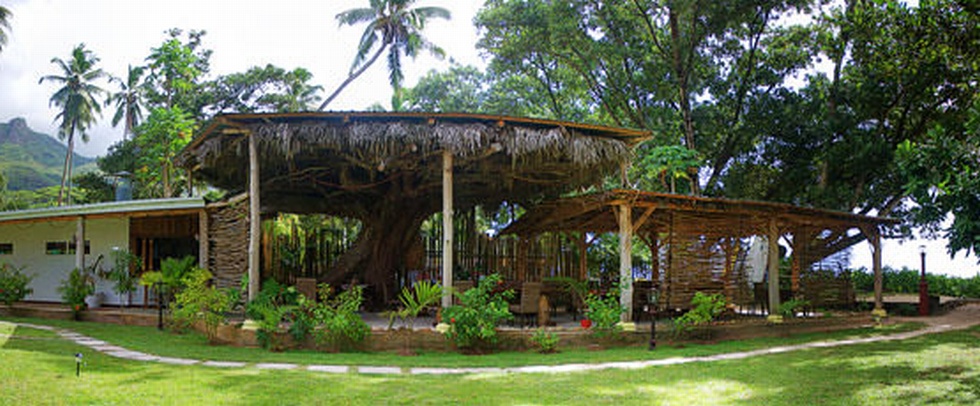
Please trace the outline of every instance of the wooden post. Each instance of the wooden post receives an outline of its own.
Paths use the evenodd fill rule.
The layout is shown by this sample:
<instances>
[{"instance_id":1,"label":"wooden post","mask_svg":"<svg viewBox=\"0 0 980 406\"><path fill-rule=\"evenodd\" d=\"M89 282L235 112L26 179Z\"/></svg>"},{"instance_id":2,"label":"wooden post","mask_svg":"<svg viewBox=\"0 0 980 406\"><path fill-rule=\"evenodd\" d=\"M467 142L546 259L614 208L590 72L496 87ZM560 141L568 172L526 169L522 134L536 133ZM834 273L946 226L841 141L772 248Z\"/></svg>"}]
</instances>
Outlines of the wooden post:
<instances>
[{"instance_id":1,"label":"wooden post","mask_svg":"<svg viewBox=\"0 0 980 406\"><path fill-rule=\"evenodd\" d=\"M791 290L794 298L798 298L800 294L800 277L802 265L802 258L805 245L809 244L807 231L797 229L792 236L793 249L791 267Z\"/></svg>"},{"instance_id":2,"label":"wooden post","mask_svg":"<svg viewBox=\"0 0 980 406\"><path fill-rule=\"evenodd\" d=\"M874 278L874 299L875 303L874 308L875 312L879 313L884 311L883 302L883 280L882 267L881 244L881 237L880 232L876 226L869 227L871 232L869 238L871 243Z\"/></svg>"},{"instance_id":3,"label":"wooden post","mask_svg":"<svg viewBox=\"0 0 980 406\"><path fill-rule=\"evenodd\" d=\"M75 256L75 267L81 270L85 268L85 222L83 216L79 216L76 221L75 248L76 249Z\"/></svg>"},{"instance_id":4,"label":"wooden post","mask_svg":"<svg viewBox=\"0 0 980 406\"><path fill-rule=\"evenodd\" d=\"M619 229L620 279L620 302L622 307L627 311L621 315L621 322L630 322L632 319L632 293L633 289L632 266L632 259L631 255L632 247L632 233L633 229L632 225L631 206L627 204L620 205L616 212Z\"/></svg>"},{"instance_id":5,"label":"wooden post","mask_svg":"<svg viewBox=\"0 0 980 406\"><path fill-rule=\"evenodd\" d=\"M443 210L443 245L442 278L444 289L442 300L442 307L446 308L452 305L453 265L453 158L451 150L443 149L443 155L442 184Z\"/></svg>"},{"instance_id":6,"label":"wooden post","mask_svg":"<svg viewBox=\"0 0 980 406\"><path fill-rule=\"evenodd\" d=\"M205 269L209 269L209 235L208 216L206 210L201 210L198 215L199 225L198 235L199 241L199 267Z\"/></svg>"},{"instance_id":7,"label":"wooden post","mask_svg":"<svg viewBox=\"0 0 980 406\"><path fill-rule=\"evenodd\" d=\"M578 249L579 255L578 267L579 279L582 281L586 281L588 276L587 273L587 252L588 246L586 238L586 231L581 231L577 240L576 238L576 244Z\"/></svg>"},{"instance_id":8,"label":"wooden post","mask_svg":"<svg viewBox=\"0 0 980 406\"><path fill-rule=\"evenodd\" d=\"M769 278L768 284L769 306L769 317L776 316L780 305L779 274L779 247L778 242L779 234L777 224L775 219L770 219L768 227L768 265L767 269Z\"/></svg>"},{"instance_id":9,"label":"wooden post","mask_svg":"<svg viewBox=\"0 0 980 406\"><path fill-rule=\"evenodd\" d=\"M255 135L251 133L248 134L249 158L249 198L250 202L249 211L248 273L249 282L248 285L248 297L250 301L256 298L260 289L260 274L259 270L260 264L259 260L261 231L260 226L260 193L259 180L260 172L258 154Z\"/></svg>"}]
</instances>

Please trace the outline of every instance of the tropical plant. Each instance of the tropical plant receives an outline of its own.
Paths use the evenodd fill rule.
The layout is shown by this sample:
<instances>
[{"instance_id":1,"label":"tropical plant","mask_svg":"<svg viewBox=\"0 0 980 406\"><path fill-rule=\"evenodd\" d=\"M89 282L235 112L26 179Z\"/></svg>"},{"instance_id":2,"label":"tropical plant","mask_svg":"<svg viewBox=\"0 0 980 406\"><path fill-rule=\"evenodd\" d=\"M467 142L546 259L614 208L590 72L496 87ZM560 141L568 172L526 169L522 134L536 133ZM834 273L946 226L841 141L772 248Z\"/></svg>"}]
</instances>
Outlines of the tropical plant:
<instances>
[{"instance_id":1,"label":"tropical plant","mask_svg":"<svg viewBox=\"0 0 980 406\"><path fill-rule=\"evenodd\" d=\"M510 289L498 291L498 286L503 282L500 274L492 274L481 280L474 288L461 292L454 292L460 303L443 309L442 316L443 323L448 321L449 329L445 333L448 339L452 340L458 348L466 350L478 350L492 347L497 344L498 338L496 329L502 322L513 319L513 315L509 312L508 301L514 297L514 292Z\"/></svg>"},{"instance_id":2,"label":"tropical plant","mask_svg":"<svg viewBox=\"0 0 980 406\"><path fill-rule=\"evenodd\" d=\"M431 282L423 280L415 283L412 288L404 287L401 292L399 298L401 305L400 309L389 314L389 328L390 330L396 318L403 320L407 325L410 330L414 328L414 323L419 314L425 309L439 301L443 292L442 286Z\"/></svg>"},{"instance_id":3,"label":"tropical plant","mask_svg":"<svg viewBox=\"0 0 980 406\"><path fill-rule=\"evenodd\" d=\"M673 327L673 333L675 337L680 337L689 334L694 327L708 323L713 320L725 310L725 297L721 294L705 294L701 292L696 292L691 300L692 308L681 316L674 320Z\"/></svg>"},{"instance_id":4,"label":"tropical plant","mask_svg":"<svg viewBox=\"0 0 980 406\"><path fill-rule=\"evenodd\" d=\"M258 294L246 304L245 311L247 318L258 322L257 339L262 347L274 351L280 351L284 349L284 343L281 336L280 325L284 322L290 321L297 309L299 309L298 302L301 297L294 287L283 285L272 279L268 279L262 285ZM298 340L304 338L308 331L304 331L303 337L297 337ZM247 286L247 280L243 280L243 287Z\"/></svg>"},{"instance_id":5,"label":"tropical plant","mask_svg":"<svg viewBox=\"0 0 980 406\"><path fill-rule=\"evenodd\" d=\"M67 138L67 148L58 200L58 205L62 205L67 183L68 203L71 204L70 191L70 181L72 174L72 159L74 151L76 133L80 133L82 142L87 142L89 137L86 131L96 120L101 113L101 103L97 98L103 94L104 90L92 82L107 77L106 73L96 66L99 60L91 51L86 49L84 44L79 44L72 50L71 57L66 61L60 58L52 58L51 63L56 64L60 70L59 74L43 76L38 83L48 81L63 85L51 97L49 103L62 109L54 120L60 120L58 136L63 140Z\"/></svg>"},{"instance_id":6,"label":"tropical plant","mask_svg":"<svg viewBox=\"0 0 980 406\"><path fill-rule=\"evenodd\" d=\"M605 295L601 295L591 292L585 297L586 311L586 317L590 320L592 325L591 330L593 335L599 338L611 337L622 330L619 323L623 314L628 310L620 304L619 289L615 288L609 290Z\"/></svg>"},{"instance_id":7,"label":"tropical plant","mask_svg":"<svg viewBox=\"0 0 980 406\"><path fill-rule=\"evenodd\" d=\"M204 323L207 339L213 343L217 341L217 328L226 321L225 313L232 309L233 299L226 290L219 289L211 285L212 274L208 270L194 267L182 279L183 288L175 297L176 308L173 313L173 327L180 330L192 327L194 323L200 322Z\"/></svg>"},{"instance_id":8,"label":"tropical plant","mask_svg":"<svg viewBox=\"0 0 980 406\"><path fill-rule=\"evenodd\" d=\"M553 332L549 332L542 328L539 328L531 335L530 340L537 348L538 352L543 353L552 353L557 352L557 346L560 340L557 334Z\"/></svg>"},{"instance_id":9,"label":"tropical plant","mask_svg":"<svg viewBox=\"0 0 980 406\"><path fill-rule=\"evenodd\" d=\"M190 114L186 113L179 107L154 109L146 121L136 128L135 144L141 149L137 162L136 178L143 186L159 185L153 189L157 197L169 198L174 196L182 183L175 161L176 156L188 143L197 124Z\"/></svg>"},{"instance_id":10,"label":"tropical plant","mask_svg":"<svg viewBox=\"0 0 980 406\"><path fill-rule=\"evenodd\" d=\"M112 267L107 271L100 272L99 276L104 279L113 283L113 291L119 295L128 295L136 290L139 279L136 275L142 274L141 270L142 262L139 257L126 250L113 250L110 255L110 259Z\"/></svg>"},{"instance_id":11,"label":"tropical plant","mask_svg":"<svg viewBox=\"0 0 980 406\"><path fill-rule=\"evenodd\" d=\"M777 313L781 315L786 318L791 318L795 317L797 313L804 311L811 303L807 300L795 298L780 303Z\"/></svg>"},{"instance_id":12,"label":"tropical plant","mask_svg":"<svg viewBox=\"0 0 980 406\"><path fill-rule=\"evenodd\" d=\"M336 17L340 25L355 25L367 22L367 26L361 37L352 67L348 76L331 95L326 98L318 110L323 111L337 96L342 90L365 71L369 67L387 50L389 80L396 93L400 92L403 75L401 61L402 56L416 57L420 51L426 51L441 59L445 53L442 49L425 39L421 32L430 19L440 18L448 20L452 16L448 10L438 7L424 7L410 8L416 0L370 0L370 6L366 8L356 8L339 13ZM369 57L370 52L376 48L375 52Z\"/></svg>"},{"instance_id":13,"label":"tropical plant","mask_svg":"<svg viewBox=\"0 0 980 406\"><path fill-rule=\"evenodd\" d=\"M170 38L166 40L158 47L151 49L151 53L146 59L149 71L146 81L146 96L152 107L163 108L179 107L184 110L195 114L199 113L199 95L195 91L200 85L198 80L208 73L210 67L209 62L211 51L200 49L202 38L207 32L190 30L184 43L180 39L184 32L177 28L166 31Z\"/></svg>"},{"instance_id":14,"label":"tropical plant","mask_svg":"<svg viewBox=\"0 0 980 406\"><path fill-rule=\"evenodd\" d=\"M319 303L310 305L309 312L313 317L313 324L319 326L314 332L314 339L318 345L325 346L334 351L342 351L357 348L367 337L370 332L370 328L357 312L363 301L362 288L358 285L353 285L345 291L335 294L333 288L325 283L318 286Z\"/></svg>"},{"instance_id":15,"label":"tropical plant","mask_svg":"<svg viewBox=\"0 0 980 406\"><path fill-rule=\"evenodd\" d=\"M129 65L125 80L114 77L110 78L110 82L114 82L118 84L118 91L110 94L106 100L106 106L115 105L116 109L115 113L112 119L112 126L117 126L119 122L124 120L124 135L123 140L127 140L127 136L132 136L136 127L139 126L143 116L143 95L145 88L141 82L146 68L141 66L135 66Z\"/></svg>"},{"instance_id":16,"label":"tropical plant","mask_svg":"<svg viewBox=\"0 0 980 406\"><path fill-rule=\"evenodd\" d=\"M63 280L57 289L61 296L63 301L68 304L73 314L73 318L77 320L81 312L88 307L84 299L95 293L95 276L86 269L74 268L69 274L67 279Z\"/></svg>"},{"instance_id":17,"label":"tropical plant","mask_svg":"<svg viewBox=\"0 0 980 406\"><path fill-rule=\"evenodd\" d=\"M10 29L9 21L12 15L10 11L6 8L0 5L0 52L2 52L4 47L7 43L8 39L8 35L6 31Z\"/></svg>"},{"instance_id":18,"label":"tropical plant","mask_svg":"<svg viewBox=\"0 0 980 406\"><path fill-rule=\"evenodd\" d=\"M159 271L152 271L144 272L140 278L140 285L161 289L165 297L168 297L178 293L183 286L184 277L194 268L196 260L193 256L187 256L179 259L175 258L165 258L161 262Z\"/></svg>"},{"instance_id":19,"label":"tropical plant","mask_svg":"<svg viewBox=\"0 0 980 406\"><path fill-rule=\"evenodd\" d=\"M21 300L28 295L33 293L33 289L28 287L34 276L23 273L21 268L17 268L9 264L0 262L0 303L10 306L15 302Z\"/></svg>"}]
</instances>

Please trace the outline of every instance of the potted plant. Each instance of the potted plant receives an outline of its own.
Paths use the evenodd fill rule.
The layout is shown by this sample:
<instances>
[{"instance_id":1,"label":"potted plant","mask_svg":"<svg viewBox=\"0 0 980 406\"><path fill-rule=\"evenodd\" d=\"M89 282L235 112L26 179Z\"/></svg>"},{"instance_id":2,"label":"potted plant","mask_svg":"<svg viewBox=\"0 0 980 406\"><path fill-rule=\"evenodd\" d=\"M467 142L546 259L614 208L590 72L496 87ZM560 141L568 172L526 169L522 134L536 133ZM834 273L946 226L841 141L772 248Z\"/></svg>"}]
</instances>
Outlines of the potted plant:
<instances>
[{"instance_id":1,"label":"potted plant","mask_svg":"<svg viewBox=\"0 0 980 406\"><path fill-rule=\"evenodd\" d=\"M79 320L81 314L87 307L86 298L95 293L95 280L93 275L86 269L75 268L69 274L67 279L63 280L58 289L64 302L69 305L74 320Z\"/></svg>"},{"instance_id":2,"label":"potted plant","mask_svg":"<svg viewBox=\"0 0 980 406\"><path fill-rule=\"evenodd\" d=\"M127 306L131 305L131 294L136 291L139 280L138 274L141 273L141 263L140 258L128 251L115 248L111 254L112 267L107 271L100 272L99 276L104 279L113 283L113 290L120 298L125 297Z\"/></svg>"}]
</instances>

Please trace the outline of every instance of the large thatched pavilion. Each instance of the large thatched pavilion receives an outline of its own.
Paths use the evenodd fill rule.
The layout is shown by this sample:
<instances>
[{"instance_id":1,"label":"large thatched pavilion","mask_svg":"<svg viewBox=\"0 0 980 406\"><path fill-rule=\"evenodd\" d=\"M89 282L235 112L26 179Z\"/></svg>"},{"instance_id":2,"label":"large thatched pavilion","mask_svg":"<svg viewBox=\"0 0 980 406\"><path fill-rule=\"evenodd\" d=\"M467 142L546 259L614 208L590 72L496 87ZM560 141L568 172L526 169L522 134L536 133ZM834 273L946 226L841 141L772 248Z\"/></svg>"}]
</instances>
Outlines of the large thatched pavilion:
<instances>
[{"instance_id":1,"label":"large thatched pavilion","mask_svg":"<svg viewBox=\"0 0 980 406\"><path fill-rule=\"evenodd\" d=\"M356 241L319 281L337 283L356 278L372 286L380 303L392 298L398 283L393 275L416 243L420 224L434 213L442 212L441 278L445 286L454 283L453 212L479 205L492 208L504 202L519 204L529 212L507 231L527 239L544 232L577 232L583 242L588 232L617 232L620 237L620 268L623 304L631 308L633 272L630 251L634 233L655 249L657 278L677 286L699 284L698 268L721 269L727 281L718 289L731 290L735 280L732 249L750 235L768 236L770 257L778 258L778 239L787 237L794 245L794 288L799 271L845 247L836 243L854 228L868 238L874 249L877 302L880 308L880 228L890 220L783 205L619 191L566 199L559 198L600 184L605 177L619 173L629 164L632 147L651 136L647 132L547 120L468 114L342 112L338 113L236 114L219 116L192 141L179 160L195 176L236 196L208 211L211 235L203 237L208 265L220 275L248 270L250 296L258 292L262 246L261 219L279 213L319 213L358 219L363 226ZM779 304L779 277L769 278L769 308ZM518 253L511 263L521 277L532 278ZM767 269L774 271L779 263L774 258ZM687 267L678 266L681 257L689 259ZM676 242L683 237L688 245Z\"/></svg>"}]
</instances>

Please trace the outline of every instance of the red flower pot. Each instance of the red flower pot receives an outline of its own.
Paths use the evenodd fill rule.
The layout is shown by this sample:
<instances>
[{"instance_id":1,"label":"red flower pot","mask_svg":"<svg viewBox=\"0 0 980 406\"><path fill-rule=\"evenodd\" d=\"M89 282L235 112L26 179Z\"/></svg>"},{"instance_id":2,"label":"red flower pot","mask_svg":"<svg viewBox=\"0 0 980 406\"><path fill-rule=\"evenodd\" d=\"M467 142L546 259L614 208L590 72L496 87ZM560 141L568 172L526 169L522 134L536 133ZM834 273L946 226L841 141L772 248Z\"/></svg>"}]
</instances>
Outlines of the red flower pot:
<instances>
[{"instance_id":1,"label":"red flower pot","mask_svg":"<svg viewBox=\"0 0 980 406\"><path fill-rule=\"evenodd\" d=\"M580 324L583 329L587 329L591 327L592 323L591 320L587 319L582 319L580 322Z\"/></svg>"}]
</instances>

